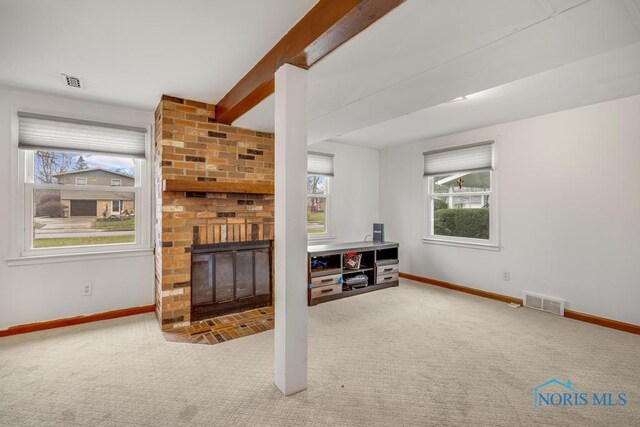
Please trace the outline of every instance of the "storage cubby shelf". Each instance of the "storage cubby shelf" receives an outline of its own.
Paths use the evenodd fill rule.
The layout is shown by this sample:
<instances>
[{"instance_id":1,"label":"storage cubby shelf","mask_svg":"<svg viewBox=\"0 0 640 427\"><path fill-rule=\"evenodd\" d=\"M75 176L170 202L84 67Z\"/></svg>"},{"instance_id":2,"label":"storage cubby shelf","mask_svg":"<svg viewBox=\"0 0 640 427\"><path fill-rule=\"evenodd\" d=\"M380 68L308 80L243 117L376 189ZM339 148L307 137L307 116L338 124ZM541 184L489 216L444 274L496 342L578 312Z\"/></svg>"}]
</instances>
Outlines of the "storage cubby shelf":
<instances>
[{"instance_id":1,"label":"storage cubby shelf","mask_svg":"<svg viewBox=\"0 0 640 427\"><path fill-rule=\"evenodd\" d=\"M343 275L347 274L360 273L361 273L374 270L373 269L373 267L366 267L368 268L363 268L354 270L350 269L343 269L342 272Z\"/></svg>"},{"instance_id":2,"label":"storage cubby shelf","mask_svg":"<svg viewBox=\"0 0 640 427\"><path fill-rule=\"evenodd\" d=\"M308 277L309 281L308 300L308 305L315 305L321 303L395 286L399 284L397 271L398 243L392 242L377 243L371 242L357 242L340 244L311 246L308 249ZM368 286L350 289L347 285L343 285L338 282L339 277L350 277L356 274L363 274L367 276ZM362 255L360 269L345 269L343 263L345 254L355 252ZM378 262L386 266L395 265L395 272L382 274ZM325 276L327 280L319 279ZM318 264L323 266L318 268Z\"/></svg>"}]
</instances>

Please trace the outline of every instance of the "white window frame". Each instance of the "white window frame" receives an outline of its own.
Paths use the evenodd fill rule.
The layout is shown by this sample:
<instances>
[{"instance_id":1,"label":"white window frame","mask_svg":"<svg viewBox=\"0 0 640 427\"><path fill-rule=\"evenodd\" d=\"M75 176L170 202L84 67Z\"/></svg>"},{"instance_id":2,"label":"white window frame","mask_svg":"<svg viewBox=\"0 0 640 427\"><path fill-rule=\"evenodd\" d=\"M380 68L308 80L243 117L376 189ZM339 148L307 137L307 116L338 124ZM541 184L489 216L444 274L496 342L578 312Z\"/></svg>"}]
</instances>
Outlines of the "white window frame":
<instances>
[{"instance_id":1,"label":"white window frame","mask_svg":"<svg viewBox=\"0 0 640 427\"><path fill-rule=\"evenodd\" d=\"M116 214L117 212L118 216L122 211L122 200L112 200L111 203L111 212L112 214ZM118 202L119 209L116 211L114 208L114 202Z\"/></svg>"},{"instance_id":2,"label":"white window frame","mask_svg":"<svg viewBox=\"0 0 640 427\"><path fill-rule=\"evenodd\" d=\"M322 176L326 179L326 183L325 194L315 194L309 193L307 188L307 207L308 205L308 199L312 197L325 199L325 233L307 233L308 240L324 240L333 238L331 234L330 221L330 202L331 204L330 194L331 178L333 177L328 176L312 174L307 174L307 180L309 176Z\"/></svg>"},{"instance_id":3,"label":"white window frame","mask_svg":"<svg viewBox=\"0 0 640 427\"><path fill-rule=\"evenodd\" d=\"M111 186L122 186L122 180L120 179L111 179Z\"/></svg>"},{"instance_id":4,"label":"white window frame","mask_svg":"<svg viewBox=\"0 0 640 427\"><path fill-rule=\"evenodd\" d=\"M422 242L428 244L437 244L462 247L492 250L500 250L500 242L499 209L497 159L498 144L497 138L493 138L493 142L494 169L490 171L490 191L474 192L440 193L433 192L434 184L434 176L423 177L423 223ZM489 196L489 217L490 223L489 240L451 236L443 236L434 234L434 219L433 215L434 201L434 197L461 196ZM444 148L456 149L458 145ZM467 173L480 172L478 171L469 171ZM465 171L460 171L460 173L465 173Z\"/></svg>"},{"instance_id":5,"label":"white window frame","mask_svg":"<svg viewBox=\"0 0 640 427\"><path fill-rule=\"evenodd\" d=\"M84 177L75 177L76 185L81 186L87 186L88 184L88 178Z\"/></svg>"},{"instance_id":6,"label":"white window frame","mask_svg":"<svg viewBox=\"0 0 640 427\"><path fill-rule=\"evenodd\" d=\"M11 128L11 183L12 193L19 202L12 205L12 222L18 226L12 227L10 255L6 260L9 266L27 265L45 263L71 261L83 258L94 259L141 255L152 252L152 183L152 153L151 144L152 126L148 124L119 122L118 124L144 128L146 132L145 137L145 159L135 159L134 187L126 187L126 192L135 193L136 214L135 219L135 242L130 243L72 246L49 248L32 248L33 224L33 208L32 197L34 189L55 189L93 191L115 191L111 186L85 185L74 185L48 184L34 184L34 151L18 149L18 112L25 112L48 115L61 116L60 112L16 107L12 107ZM64 114L65 117L82 120L105 121L101 118L70 114ZM123 191L121 187L117 191Z\"/></svg>"}]
</instances>

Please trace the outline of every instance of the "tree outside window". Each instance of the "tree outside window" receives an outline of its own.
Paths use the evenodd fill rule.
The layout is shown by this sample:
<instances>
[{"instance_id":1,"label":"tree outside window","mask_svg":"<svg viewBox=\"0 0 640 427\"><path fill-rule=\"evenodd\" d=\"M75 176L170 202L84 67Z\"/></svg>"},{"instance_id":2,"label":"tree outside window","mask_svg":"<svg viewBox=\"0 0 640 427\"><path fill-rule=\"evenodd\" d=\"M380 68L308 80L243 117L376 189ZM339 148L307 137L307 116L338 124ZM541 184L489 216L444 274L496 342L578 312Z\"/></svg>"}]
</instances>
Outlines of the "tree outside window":
<instances>
[{"instance_id":1,"label":"tree outside window","mask_svg":"<svg viewBox=\"0 0 640 427\"><path fill-rule=\"evenodd\" d=\"M329 178L325 176L315 175L309 175L307 179L307 232L311 238L316 237L324 236L328 234L327 208L328 200L328 184Z\"/></svg>"}]
</instances>

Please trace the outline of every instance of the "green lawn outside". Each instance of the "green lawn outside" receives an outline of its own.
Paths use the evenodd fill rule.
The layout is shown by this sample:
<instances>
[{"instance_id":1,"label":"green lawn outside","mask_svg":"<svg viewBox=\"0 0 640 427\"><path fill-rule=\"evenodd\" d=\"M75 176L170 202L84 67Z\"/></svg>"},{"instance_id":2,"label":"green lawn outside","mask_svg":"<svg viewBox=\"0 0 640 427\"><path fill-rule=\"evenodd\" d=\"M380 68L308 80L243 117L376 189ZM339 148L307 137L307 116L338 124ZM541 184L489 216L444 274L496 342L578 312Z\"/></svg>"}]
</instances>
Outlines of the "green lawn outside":
<instances>
[{"instance_id":1,"label":"green lawn outside","mask_svg":"<svg viewBox=\"0 0 640 427\"><path fill-rule=\"evenodd\" d=\"M135 228L135 218L132 217L125 220L108 220L98 219L93 223L92 228L109 231L133 231Z\"/></svg>"},{"instance_id":2,"label":"green lawn outside","mask_svg":"<svg viewBox=\"0 0 640 427\"><path fill-rule=\"evenodd\" d=\"M319 223L324 224L325 218L325 213L323 212L308 212L307 215L307 222L310 223Z\"/></svg>"},{"instance_id":3,"label":"green lawn outside","mask_svg":"<svg viewBox=\"0 0 640 427\"><path fill-rule=\"evenodd\" d=\"M135 235L102 236L82 237L49 238L39 238L33 240L33 248L39 248L70 246L97 245L102 244L131 243L135 241Z\"/></svg>"},{"instance_id":4,"label":"green lawn outside","mask_svg":"<svg viewBox=\"0 0 640 427\"><path fill-rule=\"evenodd\" d=\"M307 212L307 225L308 223L307 232L310 233L326 233L325 224L325 212ZM320 225L323 227L309 227L309 225Z\"/></svg>"}]
</instances>

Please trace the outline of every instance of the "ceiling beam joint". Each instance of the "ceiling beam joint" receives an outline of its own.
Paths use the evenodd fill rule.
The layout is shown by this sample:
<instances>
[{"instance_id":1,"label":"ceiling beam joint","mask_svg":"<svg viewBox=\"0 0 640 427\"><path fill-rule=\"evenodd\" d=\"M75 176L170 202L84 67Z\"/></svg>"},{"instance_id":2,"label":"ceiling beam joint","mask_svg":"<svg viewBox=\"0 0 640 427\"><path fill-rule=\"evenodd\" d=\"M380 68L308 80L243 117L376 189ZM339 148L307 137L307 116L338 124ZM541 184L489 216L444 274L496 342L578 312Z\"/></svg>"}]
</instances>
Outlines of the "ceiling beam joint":
<instances>
[{"instance_id":1,"label":"ceiling beam joint","mask_svg":"<svg viewBox=\"0 0 640 427\"><path fill-rule=\"evenodd\" d=\"M319 0L317 4L282 38L276 44L216 105L216 121L225 124L231 124L274 92L275 87L274 78L276 70L285 63L308 69L337 48L355 36L405 1L406 0Z\"/></svg>"}]
</instances>

